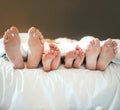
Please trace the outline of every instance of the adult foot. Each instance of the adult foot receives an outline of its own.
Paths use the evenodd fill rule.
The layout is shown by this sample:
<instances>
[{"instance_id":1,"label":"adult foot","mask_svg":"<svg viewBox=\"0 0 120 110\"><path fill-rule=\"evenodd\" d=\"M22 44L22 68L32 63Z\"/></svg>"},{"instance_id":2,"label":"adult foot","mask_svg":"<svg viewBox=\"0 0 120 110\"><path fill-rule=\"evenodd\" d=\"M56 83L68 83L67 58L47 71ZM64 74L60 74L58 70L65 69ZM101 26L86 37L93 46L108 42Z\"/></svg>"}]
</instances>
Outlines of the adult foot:
<instances>
[{"instance_id":1,"label":"adult foot","mask_svg":"<svg viewBox=\"0 0 120 110\"><path fill-rule=\"evenodd\" d=\"M38 65L42 57L43 52L44 48L43 44L44 44L43 36L41 32L37 29L35 27L31 27L28 31L29 37L28 43L30 50L28 53L27 68L34 68L38 67Z\"/></svg>"},{"instance_id":2,"label":"adult foot","mask_svg":"<svg viewBox=\"0 0 120 110\"><path fill-rule=\"evenodd\" d=\"M80 67L84 60L85 55L84 54L83 50L78 46L77 45L76 50L80 52L79 53L77 57L75 59L73 65L74 68L80 68Z\"/></svg>"},{"instance_id":3,"label":"adult foot","mask_svg":"<svg viewBox=\"0 0 120 110\"><path fill-rule=\"evenodd\" d=\"M65 58L65 67L68 68L72 68L73 67L73 63L75 59L76 59L79 54L79 50L77 49L70 51L66 53Z\"/></svg>"},{"instance_id":4,"label":"adult foot","mask_svg":"<svg viewBox=\"0 0 120 110\"><path fill-rule=\"evenodd\" d=\"M48 45L50 46L50 51L44 54L42 58L42 62L44 71L48 72L48 71L57 69L60 63L60 52L57 46L53 44Z\"/></svg>"},{"instance_id":5,"label":"adult foot","mask_svg":"<svg viewBox=\"0 0 120 110\"><path fill-rule=\"evenodd\" d=\"M6 31L3 37L4 37L4 45L6 53L8 58L13 64L15 69L23 69L24 68L24 64L22 56L20 50L20 44L21 42L20 41L19 32L17 28L16 27L12 27Z\"/></svg>"},{"instance_id":6,"label":"adult foot","mask_svg":"<svg viewBox=\"0 0 120 110\"><path fill-rule=\"evenodd\" d=\"M115 58L117 51L117 44L114 40L113 42L112 39L107 39L103 46L102 47L99 58L97 64L97 70L101 70L104 71L107 67L109 63L110 63L113 58Z\"/></svg>"},{"instance_id":7,"label":"adult foot","mask_svg":"<svg viewBox=\"0 0 120 110\"><path fill-rule=\"evenodd\" d=\"M100 48L100 43L99 39L95 38L97 39L95 39L91 41L90 42L87 49L86 50L86 68L92 70L96 70L96 67L97 59L101 49Z\"/></svg>"}]
</instances>

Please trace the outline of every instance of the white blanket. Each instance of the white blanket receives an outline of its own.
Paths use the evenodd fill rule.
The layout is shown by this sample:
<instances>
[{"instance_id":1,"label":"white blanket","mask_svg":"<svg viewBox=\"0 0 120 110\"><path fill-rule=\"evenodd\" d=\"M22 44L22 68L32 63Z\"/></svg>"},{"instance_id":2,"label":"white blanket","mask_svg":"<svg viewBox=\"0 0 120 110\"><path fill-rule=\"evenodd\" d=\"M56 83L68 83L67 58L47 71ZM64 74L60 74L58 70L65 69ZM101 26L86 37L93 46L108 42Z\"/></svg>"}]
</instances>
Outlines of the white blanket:
<instances>
[{"instance_id":1,"label":"white blanket","mask_svg":"<svg viewBox=\"0 0 120 110\"><path fill-rule=\"evenodd\" d=\"M54 71L51 71L47 73L43 71L42 67L40 67L36 69L26 69L26 68L21 70L19 69L14 70L12 64L4 59L5 58L0 58L0 110L120 110L120 65L116 63L116 64L112 63L109 65L105 71L92 71L85 69L85 65L82 65L80 69L65 69L63 65L61 65L59 69ZM26 34L23 34L22 43L21 48L23 56L25 56L28 49L27 44L25 43L27 39L25 38L28 38L23 36ZM2 43L0 43L0 54L4 53L4 47ZM3 39L1 39L0 42L3 42ZM66 52L65 48L63 54ZM63 47L60 46L60 48L63 48ZM44 44L47 45L48 47L48 44ZM73 48L75 47L70 47Z\"/></svg>"},{"instance_id":2,"label":"white blanket","mask_svg":"<svg viewBox=\"0 0 120 110\"><path fill-rule=\"evenodd\" d=\"M85 69L84 65L79 69L65 69L63 65L61 65L59 69L51 72L47 73L43 71L42 67L41 67L37 69L26 69L20 70L18 69L14 70L10 62L8 62L2 58L0 60L0 110L58 110L96 110L104 110L102 109L107 110L119 110L120 108L120 65L111 63L105 71L92 71Z\"/></svg>"}]
</instances>

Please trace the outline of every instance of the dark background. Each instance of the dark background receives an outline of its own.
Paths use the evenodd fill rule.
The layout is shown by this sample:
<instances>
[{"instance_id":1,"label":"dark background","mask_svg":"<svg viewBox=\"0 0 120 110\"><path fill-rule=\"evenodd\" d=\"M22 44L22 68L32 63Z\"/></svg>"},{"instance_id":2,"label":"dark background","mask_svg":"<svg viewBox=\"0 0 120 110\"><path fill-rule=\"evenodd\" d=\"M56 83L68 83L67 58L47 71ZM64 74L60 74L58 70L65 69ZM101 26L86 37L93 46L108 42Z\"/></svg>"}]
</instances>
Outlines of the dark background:
<instances>
[{"instance_id":1,"label":"dark background","mask_svg":"<svg viewBox=\"0 0 120 110\"><path fill-rule=\"evenodd\" d=\"M25 0L18 0L20 1L14 0L0 0L0 34L1 38L2 36L7 29L11 27L9 26L14 26L18 27L19 31L22 32L27 32L28 29L32 26L34 26L38 28L43 34L45 38L49 38L66 37L78 39L86 35L91 35L97 37L101 39L105 39L109 37L114 38L120 38L120 0Z\"/></svg>"}]
</instances>

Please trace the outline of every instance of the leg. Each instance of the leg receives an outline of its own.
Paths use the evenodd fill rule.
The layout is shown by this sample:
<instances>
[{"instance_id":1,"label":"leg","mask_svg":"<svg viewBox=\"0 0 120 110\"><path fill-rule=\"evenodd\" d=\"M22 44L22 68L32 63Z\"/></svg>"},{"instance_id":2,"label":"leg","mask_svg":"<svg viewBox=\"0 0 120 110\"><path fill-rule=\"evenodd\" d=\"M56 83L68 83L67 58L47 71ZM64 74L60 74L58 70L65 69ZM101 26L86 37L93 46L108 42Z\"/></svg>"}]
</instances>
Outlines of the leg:
<instances>
[{"instance_id":1,"label":"leg","mask_svg":"<svg viewBox=\"0 0 120 110\"><path fill-rule=\"evenodd\" d=\"M102 50L101 50L99 58L97 64L97 70L101 70L104 71L107 67L109 63L110 63L113 58L115 58L117 51L117 44L114 40L113 42L112 39L107 39L103 46L102 45Z\"/></svg>"},{"instance_id":2,"label":"leg","mask_svg":"<svg viewBox=\"0 0 120 110\"><path fill-rule=\"evenodd\" d=\"M29 38L28 43L30 50L28 53L28 54L27 68L36 68L38 65L42 57L43 52L44 48L43 44L44 42L43 41L43 37L40 31L34 27L32 27L28 30Z\"/></svg>"},{"instance_id":3,"label":"leg","mask_svg":"<svg viewBox=\"0 0 120 110\"><path fill-rule=\"evenodd\" d=\"M50 51L49 52L44 54L42 58L42 62L44 71L48 72L48 71L57 69L59 65L60 61L60 54L59 49L55 46L57 45L52 44L48 45L50 46Z\"/></svg>"},{"instance_id":4,"label":"leg","mask_svg":"<svg viewBox=\"0 0 120 110\"><path fill-rule=\"evenodd\" d=\"M76 46L76 50L80 51L79 52L79 53L74 62L73 65L74 68L79 68L83 62L84 60L85 55L84 54L83 50L78 46Z\"/></svg>"},{"instance_id":5,"label":"leg","mask_svg":"<svg viewBox=\"0 0 120 110\"><path fill-rule=\"evenodd\" d=\"M20 50L20 41L19 32L17 28L16 27L12 27L6 31L4 35L4 42L5 50L9 60L13 63L14 67L14 68L19 69L23 69L25 67L22 56Z\"/></svg>"},{"instance_id":6,"label":"leg","mask_svg":"<svg viewBox=\"0 0 120 110\"><path fill-rule=\"evenodd\" d=\"M91 41L90 42L87 49L86 50L86 68L92 70L96 70L96 65L98 56L100 52L100 43L99 39L95 39Z\"/></svg>"}]
</instances>

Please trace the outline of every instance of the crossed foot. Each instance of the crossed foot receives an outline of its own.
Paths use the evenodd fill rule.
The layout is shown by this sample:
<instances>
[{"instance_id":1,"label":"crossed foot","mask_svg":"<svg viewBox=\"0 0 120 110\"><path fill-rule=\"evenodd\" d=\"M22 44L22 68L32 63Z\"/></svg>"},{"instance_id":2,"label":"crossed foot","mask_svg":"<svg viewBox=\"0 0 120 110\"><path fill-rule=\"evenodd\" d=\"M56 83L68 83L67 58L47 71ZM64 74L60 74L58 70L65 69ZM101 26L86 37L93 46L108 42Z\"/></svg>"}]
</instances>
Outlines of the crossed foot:
<instances>
[{"instance_id":1,"label":"crossed foot","mask_svg":"<svg viewBox=\"0 0 120 110\"><path fill-rule=\"evenodd\" d=\"M20 50L20 45L21 43L18 29L16 27L12 27L6 31L3 37L4 37L4 42L5 50L9 60L13 63L14 68L19 69L23 69L25 66ZM43 51L43 37L41 33L40 34L39 30L34 27L30 28L28 32L29 36L28 44L30 48L30 52L28 54L27 68L36 68L38 65L41 59Z\"/></svg>"},{"instance_id":2,"label":"crossed foot","mask_svg":"<svg viewBox=\"0 0 120 110\"><path fill-rule=\"evenodd\" d=\"M75 50L69 51L70 52L66 53L65 58L65 67L68 68L73 68L71 67L76 68L80 68L81 64L83 63L84 57L85 56L83 50L78 46L76 46Z\"/></svg>"},{"instance_id":3,"label":"crossed foot","mask_svg":"<svg viewBox=\"0 0 120 110\"><path fill-rule=\"evenodd\" d=\"M99 70L104 71L107 67L109 63L110 63L113 58L115 58L117 51L117 44L114 40L113 42L112 39L107 39L103 46L101 47L100 48L100 43L99 39L96 39L92 40L89 44L87 49L86 50L86 68L92 70Z\"/></svg>"},{"instance_id":4,"label":"crossed foot","mask_svg":"<svg viewBox=\"0 0 120 110\"><path fill-rule=\"evenodd\" d=\"M42 62L44 71L49 72L47 71L54 70L55 70L59 67L60 63L60 51L56 45L51 43L50 45L49 43L50 51L44 54L42 58Z\"/></svg>"}]
</instances>

